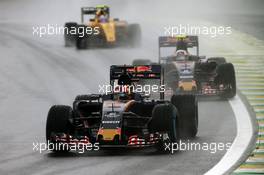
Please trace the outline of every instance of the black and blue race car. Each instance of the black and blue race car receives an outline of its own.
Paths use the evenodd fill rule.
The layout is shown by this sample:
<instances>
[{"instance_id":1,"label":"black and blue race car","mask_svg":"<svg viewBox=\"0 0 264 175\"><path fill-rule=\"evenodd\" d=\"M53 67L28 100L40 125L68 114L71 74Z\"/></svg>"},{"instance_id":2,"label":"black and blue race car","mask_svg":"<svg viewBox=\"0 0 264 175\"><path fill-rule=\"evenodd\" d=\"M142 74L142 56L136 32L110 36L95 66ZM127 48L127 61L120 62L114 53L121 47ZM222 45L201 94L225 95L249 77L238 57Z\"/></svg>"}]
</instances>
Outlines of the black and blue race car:
<instances>
[{"instance_id":1,"label":"black and blue race car","mask_svg":"<svg viewBox=\"0 0 264 175\"><path fill-rule=\"evenodd\" d=\"M195 137L198 130L198 109L197 100L194 95L173 95L170 100L164 100L164 91L159 91L159 99L154 99L141 93L126 91L115 92L107 94L94 94L78 95L73 102L73 106L57 105L51 107L48 113L46 128L46 138L49 143L65 145L72 145L77 143L90 144L97 144L99 148L106 147L128 147L130 148L155 146L161 151L166 152L165 145L169 143L177 143L180 138ZM111 86L116 82L127 89L135 86L135 84L142 80L157 80L161 86L163 83L163 73L161 65L148 65L126 66L112 65L110 71ZM56 152L65 151L70 151L69 147L63 148L54 146L52 150Z\"/></svg>"}]
</instances>

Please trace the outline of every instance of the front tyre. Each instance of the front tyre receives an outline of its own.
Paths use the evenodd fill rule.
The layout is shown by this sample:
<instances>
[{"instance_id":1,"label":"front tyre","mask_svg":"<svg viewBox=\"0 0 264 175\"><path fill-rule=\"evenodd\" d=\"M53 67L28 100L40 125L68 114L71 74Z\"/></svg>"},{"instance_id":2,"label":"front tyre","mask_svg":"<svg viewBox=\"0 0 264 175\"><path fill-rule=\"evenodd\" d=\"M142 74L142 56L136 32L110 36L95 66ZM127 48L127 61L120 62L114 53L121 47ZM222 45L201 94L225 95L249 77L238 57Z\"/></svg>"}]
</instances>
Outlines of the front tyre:
<instances>
[{"instance_id":1,"label":"front tyre","mask_svg":"<svg viewBox=\"0 0 264 175\"><path fill-rule=\"evenodd\" d=\"M180 137L187 138L193 138L197 135L198 129L198 104L197 99L195 95L191 95L187 94L189 95L173 95L171 99L171 103L174 105L175 105L179 112L179 121Z\"/></svg>"},{"instance_id":2,"label":"front tyre","mask_svg":"<svg viewBox=\"0 0 264 175\"><path fill-rule=\"evenodd\" d=\"M55 152L66 152L70 150L64 147L66 146L59 147L55 144L60 144L54 142L54 138L53 138L55 134L69 134L71 130L70 127L69 119L72 117L72 108L69 106L60 105L56 105L51 107L48 113L46 125L46 141L53 144L52 150Z\"/></svg>"},{"instance_id":3,"label":"front tyre","mask_svg":"<svg viewBox=\"0 0 264 175\"><path fill-rule=\"evenodd\" d=\"M163 137L157 145L158 151L166 153L167 153L171 150L164 149L166 148L166 144L177 143L178 143L179 139L179 134L177 117L178 113L176 107L169 103L165 104L159 104L154 107L152 113L152 119L149 124L149 128L152 133L153 133L157 132L162 133L162 137Z\"/></svg>"}]
</instances>

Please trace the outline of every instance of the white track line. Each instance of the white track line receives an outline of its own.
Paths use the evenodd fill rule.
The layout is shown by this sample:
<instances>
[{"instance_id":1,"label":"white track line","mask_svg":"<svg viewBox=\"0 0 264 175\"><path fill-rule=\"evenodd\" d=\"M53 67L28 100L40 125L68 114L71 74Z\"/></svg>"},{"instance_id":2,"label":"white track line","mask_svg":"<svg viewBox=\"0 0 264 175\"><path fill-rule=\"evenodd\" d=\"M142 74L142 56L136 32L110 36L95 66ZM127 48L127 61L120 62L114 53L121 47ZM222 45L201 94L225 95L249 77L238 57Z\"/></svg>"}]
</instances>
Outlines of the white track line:
<instances>
[{"instance_id":1,"label":"white track line","mask_svg":"<svg viewBox=\"0 0 264 175\"><path fill-rule=\"evenodd\" d=\"M248 147L251 143L251 139L254 135L253 124L249 113L245 105L242 101L240 97L237 94L237 96L230 100L229 101L233 111L236 118L237 128L237 134L235 139L231 147L217 164L211 169L207 172L206 171L205 175L220 175L228 173L232 168L244 155L247 150Z\"/></svg>"}]
</instances>

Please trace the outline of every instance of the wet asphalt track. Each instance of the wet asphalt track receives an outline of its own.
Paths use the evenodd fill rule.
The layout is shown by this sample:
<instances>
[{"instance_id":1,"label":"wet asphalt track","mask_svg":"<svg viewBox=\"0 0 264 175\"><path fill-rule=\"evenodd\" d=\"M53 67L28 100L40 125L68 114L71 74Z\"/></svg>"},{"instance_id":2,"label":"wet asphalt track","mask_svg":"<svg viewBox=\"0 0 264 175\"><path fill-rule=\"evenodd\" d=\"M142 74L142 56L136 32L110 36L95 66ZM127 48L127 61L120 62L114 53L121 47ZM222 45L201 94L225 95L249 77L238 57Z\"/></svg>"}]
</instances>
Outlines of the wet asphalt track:
<instances>
[{"instance_id":1,"label":"wet asphalt track","mask_svg":"<svg viewBox=\"0 0 264 175\"><path fill-rule=\"evenodd\" d=\"M1 114L1 149L0 172L14 174L53 174L55 173L72 174L76 172L83 174L86 172L93 174L150 174L169 174L172 172L184 172L187 174L201 174L205 172L218 162L223 155L225 151L220 151L214 154L207 151L192 151L180 152L173 155L157 155L153 149L141 151L123 151L112 153L102 151L78 155L78 154L61 155L57 156L51 153L46 152L41 154L37 152L32 151L33 147L32 142L43 142L45 133L45 124L46 116L49 106L53 104L70 104L76 94L92 92L96 92L99 83L107 82L108 74L108 67L112 64L123 63L127 53L133 52L135 50L125 49L102 49L94 51L84 51L78 52L72 48L64 48L60 42L52 43L52 47L46 42L39 42L27 37L23 36L23 33L12 33L9 29L9 24L1 28L0 35L1 44L0 52L5 53L5 57L1 57L2 62L1 67ZM200 125L198 136L195 142L203 143L220 142L226 143L233 141L235 134L235 120L231 109L227 101L200 101L199 106ZM97 58L92 63L91 58Z\"/></svg>"},{"instance_id":2,"label":"wet asphalt track","mask_svg":"<svg viewBox=\"0 0 264 175\"><path fill-rule=\"evenodd\" d=\"M130 15L124 16L133 21L139 20L143 28L143 40L142 48L138 49L121 48L78 51L73 48L64 48L62 36L38 38L32 35L32 25L49 21L61 24L70 19L79 19L79 7L88 3L70 1L69 5L65 4L60 7L61 1L55 1L55 5L66 15L56 13L55 7L51 8L50 14L42 14L32 16L37 10L33 7L50 6L51 1L38 3L29 0L24 3L16 1L3 1L1 5L0 50L1 55L0 74L0 108L1 116L0 129L0 174L132 174L203 174L216 164L226 151L220 151L213 154L207 151L184 151L171 155L158 155L153 149L128 151L110 152L101 151L82 154L71 153L66 155L55 155L49 152L39 153L33 151L32 142L44 142L46 115L50 106L54 104L71 104L74 97L78 94L97 92L99 84L104 84L108 82L108 73L110 64L122 64L129 63L135 58L149 58L156 61L157 55L157 36L162 28L162 18L155 24L151 21L146 21ZM230 106L227 101L213 100L200 100L199 105L199 128L198 137L192 141L202 143L221 142L225 143L232 142L236 133L235 119ZM20 21L16 19L16 15L8 12L20 7L27 9L24 14L26 21ZM125 10L121 10L114 15L125 15ZM76 9L70 15L65 12L71 8ZM48 20L48 15L58 14L59 15ZM15 12L18 16L23 14L22 9ZM161 29L149 28L150 23L155 27L159 26ZM133 8L140 4L137 0L134 4ZM112 6L121 7L113 2ZM156 8L160 5L156 3ZM169 24L168 20L164 23Z\"/></svg>"}]
</instances>

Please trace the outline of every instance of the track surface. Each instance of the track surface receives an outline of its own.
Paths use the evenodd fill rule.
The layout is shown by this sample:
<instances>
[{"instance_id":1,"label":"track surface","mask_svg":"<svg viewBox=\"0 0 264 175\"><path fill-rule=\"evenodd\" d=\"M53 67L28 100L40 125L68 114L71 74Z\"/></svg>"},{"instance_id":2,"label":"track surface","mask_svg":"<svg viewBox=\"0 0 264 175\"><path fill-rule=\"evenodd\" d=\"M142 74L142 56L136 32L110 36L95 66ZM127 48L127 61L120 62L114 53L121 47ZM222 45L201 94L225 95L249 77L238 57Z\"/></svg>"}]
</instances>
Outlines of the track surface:
<instances>
[{"instance_id":1,"label":"track surface","mask_svg":"<svg viewBox=\"0 0 264 175\"><path fill-rule=\"evenodd\" d=\"M142 5L139 1L128 4L124 3L124 7L133 6L126 10L122 9L115 0L110 6L121 9L113 14L134 21L139 21L143 29L143 40L142 48L138 49L121 48L78 51L73 48L64 48L62 36L55 36L40 38L32 35L32 25L51 23L61 24L71 19L79 20L79 8L83 5L87 6L88 2L69 1L69 4L64 4L64 1L27 1L23 2L17 1L3 1L0 6L1 10L0 45L1 60L0 69L0 110L1 114L0 133L0 174L111 174L203 174L216 164L226 151L220 151L213 154L207 151L189 151L179 152L173 155L158 155L152 150L109 152L90 152L83 154L56 155L46 152L41 154L33 151L32 142L44 142L46 115L50 106L54 104L71 104L76 95L85 93L98 92L98 84L107 84L109 67L112 64L128 64L135 58L149 58L156 61L157 55L157 36L162 34L163 25L170 24L171 19L162 18L162 12L154 23L150 14L144 12L145 22L140 16L126 15L126 12L132 12L137 7L142 10ZM201 143L221 142L225 143L232 142L236 133L235 119L231 108L227 102L218 100L210 101L200 100L199 105L199 130L198 137L193 141ZM41 13L35 16L39 7L50 9L49 13ZM156 0L152 7L158 10L160 5ZM22 21L17 20L16 15L24 17ZM150 6L152 2L146 1L145 7ZM221 45L220 49L227 49L225 45ZM205 42L204 48L211 46ZM61 13L57 12L57 8L61 9ZM161 6L162 10L168 6ZM15 14L9 12L17 10ZM18 9L23 6L25 10ZM73 12L69 14L71 8ZM164 11L164 16L168 12Z\"/></svg>"},{"instance_id":2,"label":"track surface","mask_svg":"<svg viewBox=\"0 0 264 175\"><path fill-rule=\"evenodd\" d=\"M2 99L1 104L2 119L1 126L2 130L1 135L1 154L0 167L2 172L14 174L39 174L60 173L67 174L91 172L91 174L145 174L154 173L158 174L162 173L179 172L183 171L187 174L201 174L205 172L218 162L223 155L225 151L220 151L214 154L207 151L192 151L180 152L173 155L157 155L153 150L135 151L131 152L123 151L110 154L102 151L94 153L89 153L81 155L71 154L69 156L63 155L56 157L50 153L43 153L33 152L32 142L43 142L45 133L45 122L48 109L50 105L59 103L70 104L75 95L80 93L97 92L98 84L108 80L107 68L114 63L122 63L127 54L134 51L127 49L103 50L78 52L74 49L64 48L59 41L57 47L50 47L48 43L41 43L25 37L21 34L14 34L10 32L9 25L5 25L1 30L0 40L7 42L1 44L1 52L5 53L1 67L1 89L3 89L1 96ZM235 134L235 123L233 114L231 109L227 102L223 101L199 101L200 128L198 138L194 141L199 143L224 142L232 142ZM92 57L97 59L92 62Z\"/></svg>"}]
</instances>

